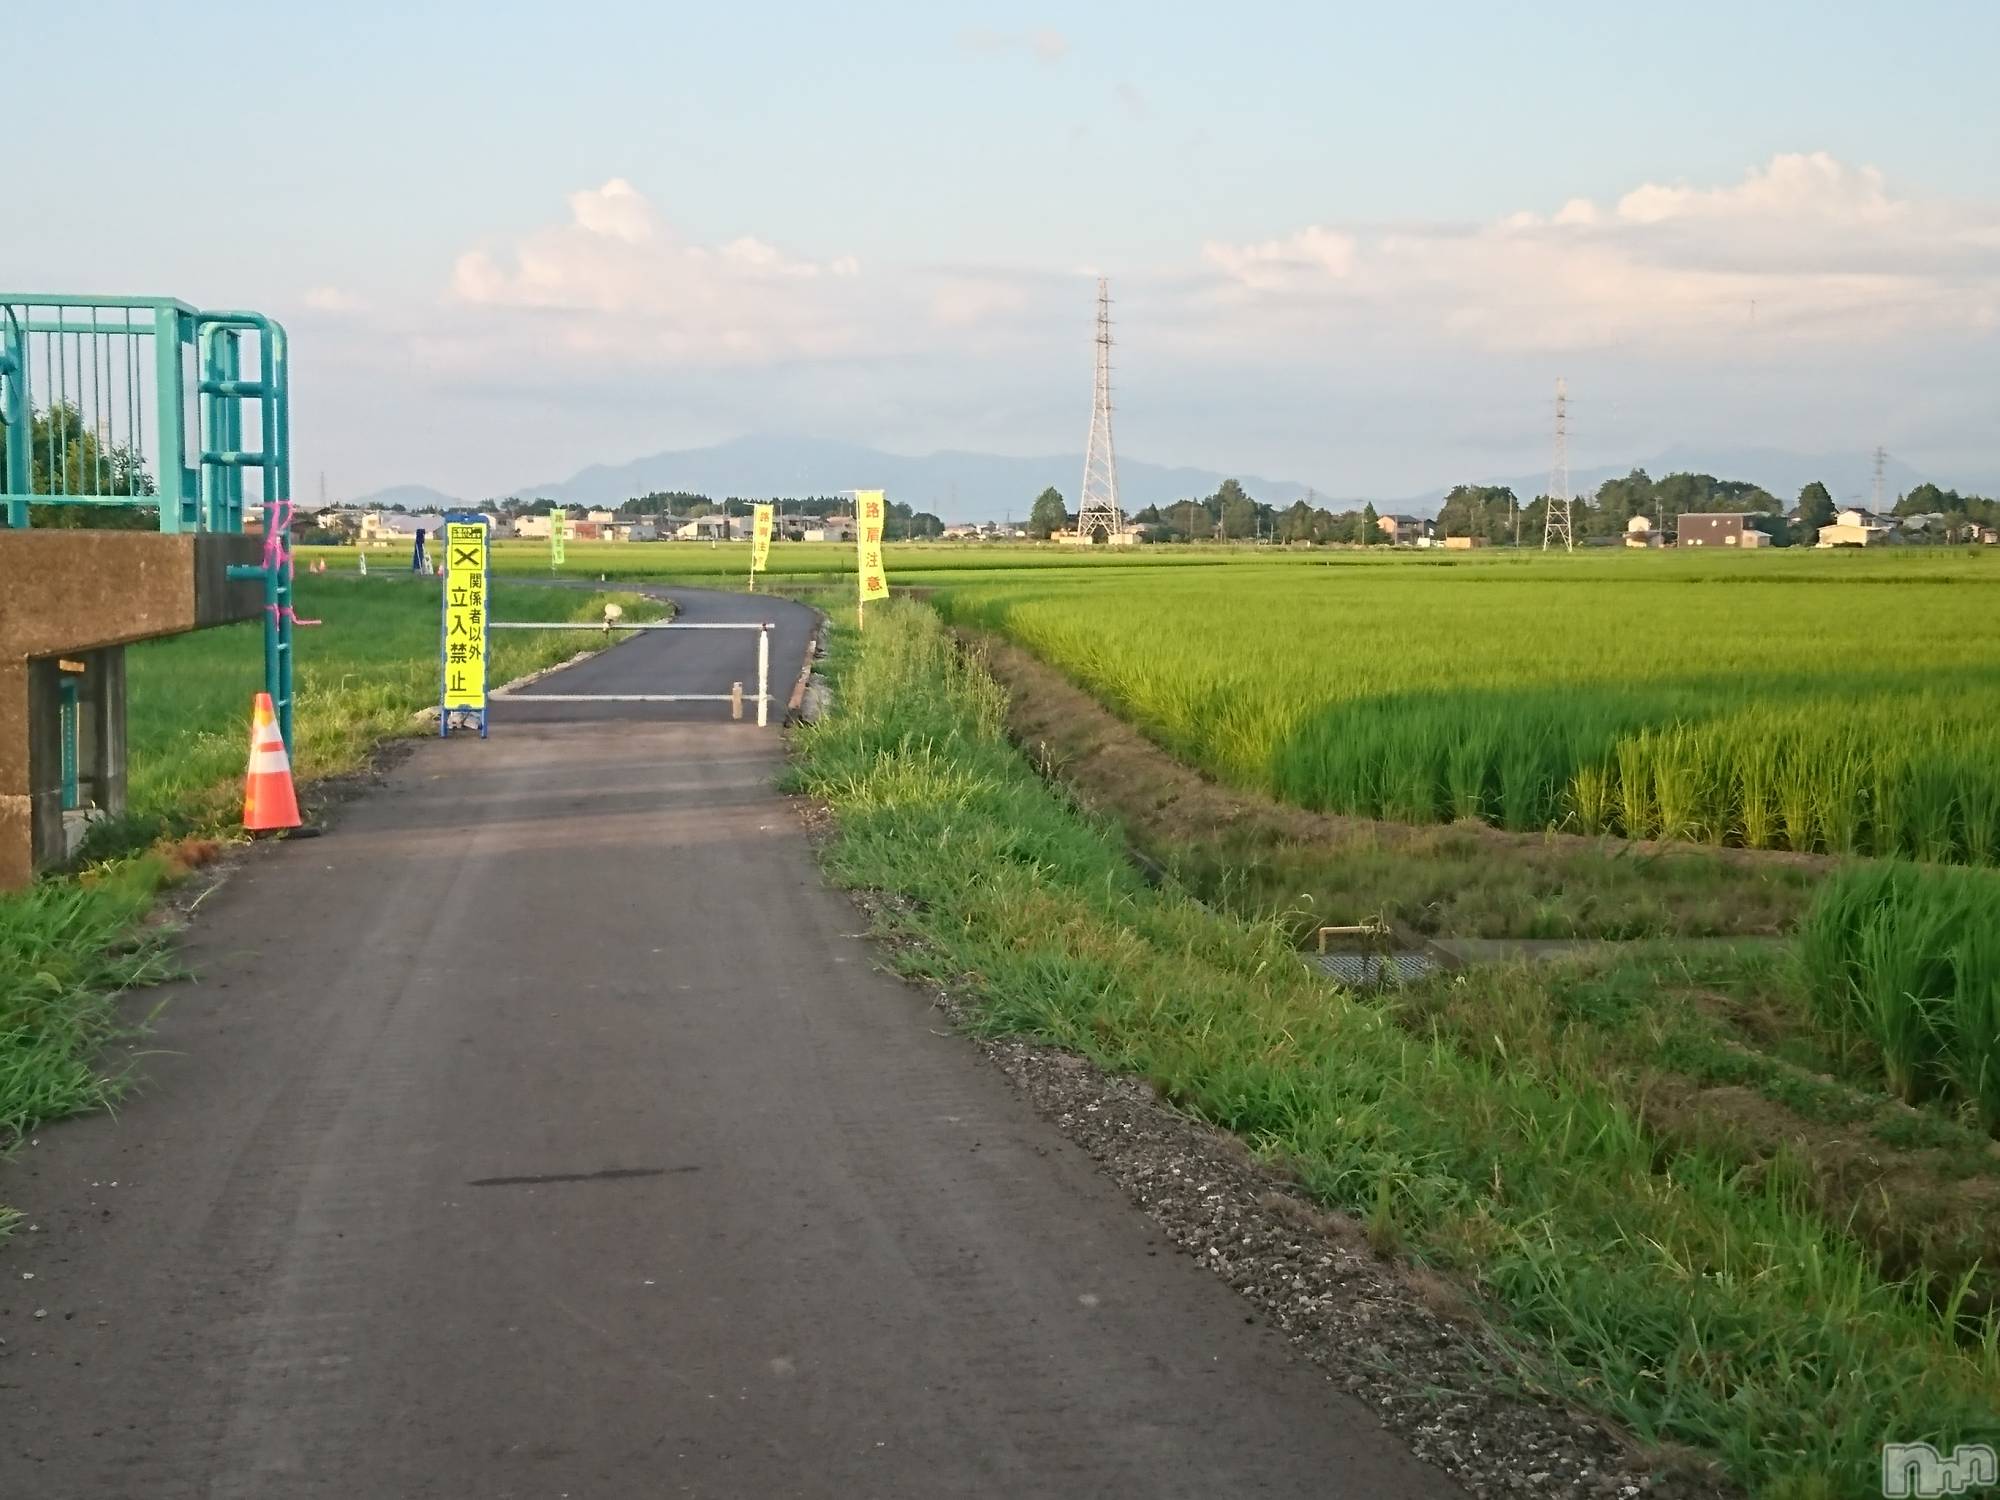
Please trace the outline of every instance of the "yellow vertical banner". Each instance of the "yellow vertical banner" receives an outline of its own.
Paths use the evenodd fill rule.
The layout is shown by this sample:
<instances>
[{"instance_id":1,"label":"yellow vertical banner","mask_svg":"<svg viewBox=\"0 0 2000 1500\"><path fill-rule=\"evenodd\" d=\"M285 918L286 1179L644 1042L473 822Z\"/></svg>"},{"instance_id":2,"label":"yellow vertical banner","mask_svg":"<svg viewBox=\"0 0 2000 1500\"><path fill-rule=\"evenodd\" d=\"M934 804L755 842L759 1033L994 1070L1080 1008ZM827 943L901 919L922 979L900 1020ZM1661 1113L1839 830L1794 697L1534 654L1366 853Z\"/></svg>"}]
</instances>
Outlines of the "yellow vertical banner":
<instances>
[{"instance_id":1,"label":"yellow vertical banner","mask_svg":"<svg viewBox=\"0 0 2000 1500\"><path fill-rule=\"evenodd\" d=\"M859 603L886 598L889 592L883 556L883 538L886 515L885 493L880 490L856 491Z\"/></svg>"},{"instance_id":2,"label":"yellow vertical banner","mask_svg":"<svg viewBox=\"0 0 2000 1500\"><path fill-rule=\"evenodd\" d=\"M767 569L774 522L774 505L766 502L755 505L753 513L753 539L751 570L753 574Z\"/></svg>"}]
</instances>

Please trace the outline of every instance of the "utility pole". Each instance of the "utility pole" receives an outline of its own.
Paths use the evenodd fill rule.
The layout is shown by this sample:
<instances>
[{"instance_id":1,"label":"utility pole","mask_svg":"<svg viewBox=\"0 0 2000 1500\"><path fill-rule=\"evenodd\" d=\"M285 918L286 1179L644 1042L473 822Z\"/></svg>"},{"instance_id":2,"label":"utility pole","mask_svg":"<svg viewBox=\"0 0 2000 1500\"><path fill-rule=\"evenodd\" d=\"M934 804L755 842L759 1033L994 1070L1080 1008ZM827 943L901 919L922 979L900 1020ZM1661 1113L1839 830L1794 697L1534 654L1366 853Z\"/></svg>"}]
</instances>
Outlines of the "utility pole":
<instances>
[{"instance_id":1,"label":"utility pole","mask_svg":"<svg viewBox=\"0 0 2000 1500\"><path fill-rule=\"evenodd\" d=\"M1560 540L1565 550L1574 551L1566 444L1567 408L1566 381L1559 377L1556 382L1554 454L1544 527L1543 550L1547 551L1556 540Z\"/></svg>"},{"instance_id":2,"label":"utility pole","mask_svg":"<svg viewBox=\"0 0 2000 1500\"><path fill-rule=\"evenodd\" d=\"M1098 307L1095 339L1096 355L1093 414L1089 432L1076 535L1082 541L1101 528L1108 544L1123 526L1118 500L1115 454L1112 432L1111 365L1112 342L1107 278L1098 278Z\"/></svg>"}]
</instances>

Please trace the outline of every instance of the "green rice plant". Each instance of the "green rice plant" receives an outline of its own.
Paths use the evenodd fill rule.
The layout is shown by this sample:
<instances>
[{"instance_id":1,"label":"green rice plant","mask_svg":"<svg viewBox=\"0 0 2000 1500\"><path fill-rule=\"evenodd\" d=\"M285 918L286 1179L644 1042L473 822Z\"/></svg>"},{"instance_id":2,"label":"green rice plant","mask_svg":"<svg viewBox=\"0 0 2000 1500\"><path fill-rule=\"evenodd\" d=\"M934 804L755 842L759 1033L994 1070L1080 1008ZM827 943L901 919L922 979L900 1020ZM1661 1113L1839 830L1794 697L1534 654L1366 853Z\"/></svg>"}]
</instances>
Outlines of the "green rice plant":
<instances>
[{"instance_id":1,"label":"green rice plant","mask_svg":"<svg viewBox=\"0 0 2000 1500\"><path fill-rule=\"evenodd\" d=\"M1794 733L1775 737L1779 747L1775 770L1774 796L1786 847L1806 853L1815 847L1817 826L1816 817L1818 779L1813 760L1801 735Z\"/></svg>"},{"instance_id":2,"label":"green rice plant","mask_svg":"<svg viewBox=\"0 0 2000 1500\"><path fill-rule=\"evenodd\" d=\"M1497 768L1497 747L1500 741L1498 725L1477 724L1458 736L1449 747L1446 768L1447 790L1451 814L1454 819L1482 820L1490 816L1496 798Z\"/></svg>"},{"instance_id":3,"label":"green rice plant","mask_svg":"<svg viewBox=\"0 0 2000 1500\"><path fill-rule=\"evenodd\" d=\"M1991 757L1958 759L1953 765L1952 776L1959 809L1962 834L1961 848L1966 862L1975 865L1990 865L2000 862L2000 781L1991 776Z\"/></svg>"},{"instance_id":4,"label":"green rice plant","mask_svg":"<svg viewBox=\"0 0 2000 1500\"><path fill-rule=\"evenodd\" d=\"M1623 830L1627 838L1642 839L1651 836L1657 825L1651 793L1651 733L1643 730L1638 735L1620 738L1615 749L1618 777L1619 814Z\"/></svg>"},{"instance_id":5,"label":"green rice plant","mask_svg":"<svg viewBox=\"0 0 2000 1500\"><path fill-rule=\"evenodd\" d=\"M1867 823L1866 786L1866 763L1854 742L1844 736L1827 745L1820 760L1814 798L1814 817L1827 849L1833 853L1852 854L1862 852L1864 829Z\"/></svg>"},{"instance_id":6,"label":"green rice plant","mask_svg":"<svg viewBox=\"0 0 2000 1500\"><path fill-rule=\"evenodd\" d=\"M1775 847L1783 825L1779 799L1781 743L1766 734L1748 734L1733 745L1733 768L1737 809L1736 828L1744 846L1755 849Z\"/></svg>"},{"instance_id":7,"label":"green rice plant","mask_svg":"<svg viewBox=\"0 0 2000 1500\"><path fill-rule=\"evenodd\" d=\"M1859 1046L1878 1059L1892 1091L1907 1102L1918 1103L1948 1087L1992 1129L1990 1114L2000 1099L2000 959L2000 876L1992 872L1884 863L1842 869L1823 883L1798 932L1798 953L1812 1011L1847 1047Z\"/></svg>"},{"instance_id":8,"label":"green rice plant","mask_svg":"<svg viewBox=\"0 0 2000 1500\"><path fill-rule=\"evenodd\" d=\"M1527 831L1548 826L1552 821L1556 781L1549 753L1549 727L1545 721L1519 726L1501 746L1499 761L1499 800L1502 826L1512 830Z\"/></svg>"},{"instance_id":9,"label":"green rice plant","mask_svg":"<svg viewBox=\"0 0 2000 1500\"><path fill-rule=\"evenodd\" d=\"M1571 780L1568 791L1570 807L1579 831L1591 835L1598 835L1610 831L1616 807L1616 798L1611 770L1602 766L1583 766L1578 769Z\"/></svg>"},{"instance_id":10,"label":"green rice plant","mask_svg":"<svg viewBox=\"0 0 2000 1500\"><path fill-rule=\"evenodd\" d=\"M1652 735L1649 742L1652 753L1652 779L1660 836L1667 838L1693 838L1700 824L1706 790L1706 776L1693 731L1687 725L1678 724Z\"/></svg>"},{"instance_id":11,"label":"green rice plant","mask_svg":"<svg viewBox=\"0 0 2000 1500\"><path fill-rule=\"evenodd\" d=\"M1939 863L1950 861L1960 847L1958 797L1960 768L1929 756L1908 765L1903 777L1908 849L1919 859Z\"/></svg>"},{"instance_id":12,"label":"green rice plant","mask_svg":"<svg viewBox=\"0 0 2000 1500\"><path fill-rule=\"evenodd\" d=\"M1986 919L1971 921L1951 955L1954 978L1953 995L1946 1019L1945 1067L1953 1084L1987 1133L2000 1139L2000 927L1989 913Z\"/></svg>"},{"instance_id":13,"label":"green rice plant","mask_svg":"<svg viewBox=\"0 0 2000 1500\"><path fill-rule=\"evenodd\" d=\"M1443 726L1435 715L1413 714L1395 737L1399 742L1385 757L1381 807L1386 816L1405 822L1427 823L1438 820L1448 750L1438 735Z\"/></svg>"},{"instance_id":14,"label":"green rice plant","mask_svg":"<svg viewBox=\"0 0 2000 1500\"><path fill-rule=\"evenodd\" d=\"M1904 764L1899 757L1893 758L1884 750L1868 758L1867 775L1869 786L1868 813L1868 841L1871 852L1880 857L1893 857L1914 848L1909 791Z\"/></svg>"},{"instance_id":15,"label":"green rice plant","mask_svg":"<svg viewBox=\"0 0 2000 1500\"><path fill-rule=\"evenodd\" d=\"M1931 908L1920 908L1932 921L1913 925L1904 911L1883 907L1865 918L1856 937L1854 1012L1880 1055L1889 1090L1907 1103L1919 1103L1933 1092L1941 1057L1938 1016L1951 995L1952 978L1948 957L1926 952L1925 943L1938 941L1952 925L1944 912Z\"/></svg>"}]
</instances>

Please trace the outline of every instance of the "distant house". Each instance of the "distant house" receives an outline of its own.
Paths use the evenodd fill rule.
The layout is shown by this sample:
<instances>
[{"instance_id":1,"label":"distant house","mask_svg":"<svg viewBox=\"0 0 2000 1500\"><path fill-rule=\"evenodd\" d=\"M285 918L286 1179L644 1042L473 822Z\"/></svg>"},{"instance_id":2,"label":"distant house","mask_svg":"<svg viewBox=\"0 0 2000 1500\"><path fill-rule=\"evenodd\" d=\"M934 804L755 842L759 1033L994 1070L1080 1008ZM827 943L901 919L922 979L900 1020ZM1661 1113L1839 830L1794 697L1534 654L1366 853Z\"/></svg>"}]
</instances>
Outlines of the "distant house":
<instances>
[{"instance_id":1,"label":"distant house","mask_svg":"<svg viewBox=\"0 0 2000 1500\"><path fill-rule=\"evenodd\" d=\"M711 541L725 539L733 536L737 528L731 526L730 518L720 514L712 514L694 518L677 526L673 533L674 539L686 541Z\"/></svg>"},{"instance_id":2,"label":"distant house","mask_svg":"<svg viewBox=\"0 0 2000 1500\"><path fill-rule=\"evenodd\" d=\"M1395 514L1378 516L1377 527L1391 543L1406 544L1414 543L1418 537L1433 535L1434 523L1426 519L1408 515Z\"/></svg>"},{"instance_id":3,"label":"distant house","mask_svg":"<svg viewBox=\"0 0 2000 1500\"><path fill-rule=\"evenodd\" d=\"M853 542L856 538L855 521L852 516L829 516L819 520L817 524L805 528L802 533L802 540L810 542Z\"/></svg>"},{"instance_id":4,"label":"distant house","mask_svg":"<svg viewBox=\"0 0 2000 1500\"><path fill-rule=\"evenodd\" d=\"M1145 543L1145 528L1128 522L1112 531L1095 528L1089 533L1068 529L1052 533L1051 540L1068 545L1088 546L1093 545L1134 546Z\"/></svg>"},{"instance_id":5,"label":"distant house","mask_svg":"<svg viewBox=\"0 0 2000 1500\"><path fill-rule=\"evenodd\" d=\"M416 532L421 529L429 539L444 526L445 518L441 513L410 513L371 511L362 516L357 533L358 539L363 545L384 546L413 540Z\"/></svg>"},{"instance_id":6,"label":"distant house","mask_svg":"<svg viewBox=\"0 0 2000 1500\"><path fill-rule=\"evenodd\" d=\"M1664 539L1654 528L1651 518L1641 515L1634 515L1627 523L1624 536L1624 546L1641 549L1660 547Z\"/></svg>"},{"instance_id":7,"label":"distant house","mask_svg":"<svg viewBox=\"0 0 2000 1500\"><path fill-rule=\"evenodd\" d=\"M1819 548L1876 546L1895 540L1895 530L1888 518L1879 517L1859 507L1839 511L1834 522L1820 528L1815 545Z\"/></svg>"},{"instance_id":8,"label":"distant house","mask_svg":"<svg viewBox=\"0 0 2000 1500\"><path fill-rule=\"evenodd\" d=\"M1689 512L1679 517L1677 525L1677 542L1680 547L1719 547L1751 549L1770 545L1770 536L1750 525L1753 513L1711 513Z\"/></svg>"}]
</instances>

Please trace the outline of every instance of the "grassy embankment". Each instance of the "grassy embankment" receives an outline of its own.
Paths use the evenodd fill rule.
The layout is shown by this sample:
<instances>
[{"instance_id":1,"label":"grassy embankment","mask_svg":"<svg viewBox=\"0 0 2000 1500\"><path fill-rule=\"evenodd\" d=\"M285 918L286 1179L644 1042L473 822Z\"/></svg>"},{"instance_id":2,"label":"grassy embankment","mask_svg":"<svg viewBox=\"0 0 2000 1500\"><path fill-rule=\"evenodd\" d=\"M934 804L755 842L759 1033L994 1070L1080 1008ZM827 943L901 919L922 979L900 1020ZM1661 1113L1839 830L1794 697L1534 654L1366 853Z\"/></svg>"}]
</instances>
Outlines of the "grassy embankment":
<instances>
[{"instance_id":1,"label":"grassy embankment","mask_svg":"<svg viewBox=\"0 0 2000 1500\"><path fill-rule=\"evenodd\" d=\"M1746 1137L1680 1123L1673 1098L1646 1096L1677 1048L1691 1068L1786 1080L1826 1113L1874 1103L1849 1084L1788 1062L1782 1038L1748 1056L1697 997L1663 1015L1623 968L1487 969L1375 1003L1345 995L1306 974L1279 926L1227 917L1135 875L1116 840L1056 799L1005 737L1005 696L926 609L893 603L836 654L838 713L804 737L798 782L839 814L828 866L845 883L897 893L882 919L916 942L901 950L908 972L948 982L982 999L984 1026L1038 1036L1149 1079L1173 1103L1243 1136L1324 1202L1367 1219L1377 1242L1467 1282L1551 1387L1625 1422L1642 1440L1691 1445L1716 1457L1755 1494L1793 1499L1879 1494L1879 1444L1886 1439L1991 1437L2000 1382L2000 1341L1993 1319L1921 1276L1897 1277L1836 1218L1795 1154L1744 1154ZM1940 1157L1965 1161L1977 1142L1942 1115L1912 1117ZM1597 1052L1620 1047L1630 1066L1605 1070Z\"/></svg>"},{"instance_id":2,"label":"grassy embankment","mask_svg":"<svg viewBox=\"0 0 2000 1500\"><path fill-rule=\"evenodd\" d=\"M251 699L262 686L261 625L226 627L133 647L128 654L130 799L128 817L93 837L90 867L0 898L0 1153L38 1123L106 1106L125 1088L130 1075L106 1050L131 1024L119 995L163 976L170 966L157 936L138 926L158 889L206 854L213 841L237 836ZM323 623L299 629L294 774L305 783L357 769L381 740L414 732L412 713L437 697L438 602L435 586L403 580L352 580L299 574L298 611ZM588 621L616 596L635 620L660 608L640 598L499 585L494 600L511 618ZM497 683L603 644L601 632L496 633L492 679ZM0 1237L9 1215L0 1208Z\"/></svg>"}]
</instances>

